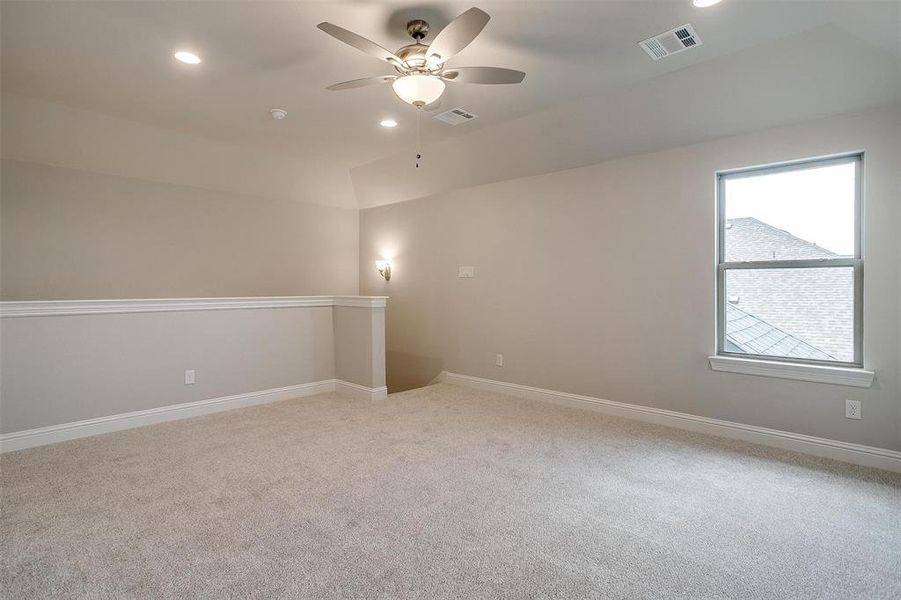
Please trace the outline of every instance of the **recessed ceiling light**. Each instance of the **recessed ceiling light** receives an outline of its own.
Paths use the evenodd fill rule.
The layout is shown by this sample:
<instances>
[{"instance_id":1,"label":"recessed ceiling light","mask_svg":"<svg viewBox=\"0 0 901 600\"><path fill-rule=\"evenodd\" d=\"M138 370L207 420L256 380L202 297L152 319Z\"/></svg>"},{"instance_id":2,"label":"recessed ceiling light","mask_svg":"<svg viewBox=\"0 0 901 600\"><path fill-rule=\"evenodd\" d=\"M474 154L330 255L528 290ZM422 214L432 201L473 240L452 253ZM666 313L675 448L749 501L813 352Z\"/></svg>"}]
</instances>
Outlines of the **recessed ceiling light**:
<instances>
[{"instance_id":1,"label":"recessed ceiling light","mask_svg":"<svg viewBox=\"0 0 901 600\"><path fill-rule=\"evenodd\" d=\"M392 119L385 119L380 122L380 126L387 128L393 128L397 126L398 125L397 121L396 121Z\"/></svg>"},{"instance_id":2,"label":"recessed ceiling light","mask_svg":"<svg viewBox=\"0 0 901 600\"><path fill-rule=\"evenodd\" d=\"M700 8L706 8L717 4L722 0L692 0L693 6Z\"/></svg>"},{"instance_id":3,"label":"recessed ceiling light","mask_svg":"<svg viewBox=\"0 0 901 600\"><path fill-rule=\"evenodd\" d=\"M188 64L195 65L201 63L201 58L195 54L190 52L184 51L175 52L174 57L181 62Z\"/></svg>"}]
</instances>

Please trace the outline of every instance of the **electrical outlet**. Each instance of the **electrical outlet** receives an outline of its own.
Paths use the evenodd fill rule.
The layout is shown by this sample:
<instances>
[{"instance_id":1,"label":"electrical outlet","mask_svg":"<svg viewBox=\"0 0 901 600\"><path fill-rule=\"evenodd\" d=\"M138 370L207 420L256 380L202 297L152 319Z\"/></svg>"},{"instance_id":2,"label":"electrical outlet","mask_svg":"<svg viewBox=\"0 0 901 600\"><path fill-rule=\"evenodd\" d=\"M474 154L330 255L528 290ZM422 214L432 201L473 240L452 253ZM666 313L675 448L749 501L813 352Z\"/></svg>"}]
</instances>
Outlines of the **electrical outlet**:
<instances>
[{"instance_id":1,"label":"electrical outlet","mask_svg":"<svg viewBox=\"0 0 901 600\"><path fill-rule=\"evenodd\" d=\"M195 382L195 370L185 370L184 375L184 385L193 385Z\"/></svg>"},{"instance_id":2,"label":"electrical outlet","mask_svg":"<svg viewBox=\"0 0 901 600\"><path fill-rule=\"evenodd\" d=\"M857 400L853 400L847 399L845 403L845 417L849 419L853 419L858 420L862 419L862 408L861 401Z\"/></svg>"},{"instance_id":3,"label":"electrical outlet","mask_svg":"<svg viewBox=\"0 0 901 600\"><path fill-rule=\"evenodd\" d=\"M474 278L474 266L460 266L458 272L458 278Z\"/></svg>"},{"instance_id":4,"label":"electrical outlet","mask_svg":"<svg viewBox=\"0 0 901 600\"><path fill-rule=\"evenodd\" d=\"M496 357L496 366L501 367L505 366L504 365L504 358L502 354L497 354Z\"/></svg>"}]
</instances>

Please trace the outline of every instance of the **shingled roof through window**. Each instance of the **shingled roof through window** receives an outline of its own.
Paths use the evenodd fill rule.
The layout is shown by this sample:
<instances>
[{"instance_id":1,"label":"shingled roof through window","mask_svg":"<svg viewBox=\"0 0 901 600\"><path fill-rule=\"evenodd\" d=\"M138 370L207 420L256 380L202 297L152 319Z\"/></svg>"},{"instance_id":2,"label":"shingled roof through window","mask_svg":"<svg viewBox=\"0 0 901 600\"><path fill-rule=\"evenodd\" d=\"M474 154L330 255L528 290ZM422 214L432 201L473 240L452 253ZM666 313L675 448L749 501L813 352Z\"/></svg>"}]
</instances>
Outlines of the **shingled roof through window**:
<instances>
[{"instance_id":1,"label":"shingled roof through window","mask_svg":"<svg viewBox=\"0 0 901 600\"><path fill-rule=\"evenodd\" d=\"M802 340L791 335L731 304L726 304L726 351L760 355L821 360L836 360L835 358Z\"/></svg>"},{"instance_id":2,"label":"shingled roof through window","mask_svg":"<svg viewBox=\"0 0 901 600\"><path fill-rule=\"evenodd\" d=\"M726 283L727 304L726 309L727 351L782 357L840 361L853 360L854 319L853 314L853 273L851 268L809 268L805 269L746 269L729 271ZM834 258L837 254L752 217L727 219L725 235L726 260L731 262L782 259Z\"/></svg>"},{"instance_id":3,"label":"shingled roof through window","mask_svg":"<svg viewBox=\"0 0 901 600\"><path fill-rule=\"evenodd\" d=\"M725 244L727 262L767 260L834 258L836 254L816 244L797 237L786 231L775 227L752 217L732 218L726 221Z\"/></svg>"}]
</instances>

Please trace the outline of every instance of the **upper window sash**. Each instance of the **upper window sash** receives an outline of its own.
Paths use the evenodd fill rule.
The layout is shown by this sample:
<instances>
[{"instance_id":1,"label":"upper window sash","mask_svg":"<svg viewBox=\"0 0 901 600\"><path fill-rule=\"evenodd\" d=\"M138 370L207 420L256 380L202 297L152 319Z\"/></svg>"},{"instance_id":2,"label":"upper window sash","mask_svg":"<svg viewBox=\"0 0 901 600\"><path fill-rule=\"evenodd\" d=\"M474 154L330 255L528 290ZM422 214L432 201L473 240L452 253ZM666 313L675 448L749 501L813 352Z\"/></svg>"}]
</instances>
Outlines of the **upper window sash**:
<instances>
[{"instance_id":1,"label":"upper window sash","mask_svg":"<svg viewBox=\"0 0 901 600\"><path fill-rule=\"evenodd\" d=\"M793 160L785 162L722 170L717 172L716 207L717 211L717 265L727 265L731 268L743 264L756 265L760 268L766 268L765 263L779 264L783 268L790 262L804 263L805 259L788 259L737 261L726 261L725 233L726 229L725 206L726 199L725 188L725 181L768 174L800 171L844 164L855 164L854 235L854 257L842 256L833 258L811 259L817 261L824 261L823 266L837 265L834 261L841 259L863 259L862 221L863 173L863 151L818 158ZM816 266L803 264L797 266Z\"/></svg>"}]
</instances>

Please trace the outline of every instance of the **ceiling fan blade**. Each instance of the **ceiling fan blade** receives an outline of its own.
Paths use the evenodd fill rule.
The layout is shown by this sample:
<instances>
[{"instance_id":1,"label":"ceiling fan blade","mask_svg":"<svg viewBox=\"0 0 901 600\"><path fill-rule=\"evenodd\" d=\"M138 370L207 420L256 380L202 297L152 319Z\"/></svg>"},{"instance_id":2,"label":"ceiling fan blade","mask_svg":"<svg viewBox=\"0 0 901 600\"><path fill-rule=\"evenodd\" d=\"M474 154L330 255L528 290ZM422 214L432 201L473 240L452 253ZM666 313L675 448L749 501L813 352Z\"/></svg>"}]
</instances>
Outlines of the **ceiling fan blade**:
<instances>
[{"instance_id":1,"label":"ceiling fan blade","mask_svg":"<svg viewBox=\"0 0 901 600\"><path fill-rule=\"evenodd\" d=\"M446 81L476 84L517 84L522 82L525 76L524 72L510 69L494 67L460 67L447 70L440 75Z\"/></svg>"},{"instance_id":2,"label":"ceiling fan blade","mask_svg":"<svg viewBox=\"0 0 901 600\"><path fill-rule=\"evenodd\" d=\"M357 34L343 28L327 22L317 24L317 28L337 39L349 45L375 57L390 63L394 66L403 66L403 61L393 53L373 42Z\"/></svg>"},{"instance_id":3,"label":"ceiling fan blade","mask_svg":"<svg viewBox=\"0 0 901 600\"><path fill-rule=\"evenodd\" d=\"M442 64L461 51L473 41L488 23L490 16L480 9L473 7L461 14L438 33L434 40L429 46L428 57L430 61L436 64Z\"/></svg>"},{"instance_id":4,"label":"ceiling fan blade","mask_svg":"<svg viewBox=\"0 0 901 600\"><path fill-rule=\"evenodd\" d=\"M373 85L393 82L398 77L391 75L387 75L385 76L378 76L362 78L334 84L326 88L327 90L336 91Z\"/></svg>"}]
</instances>

